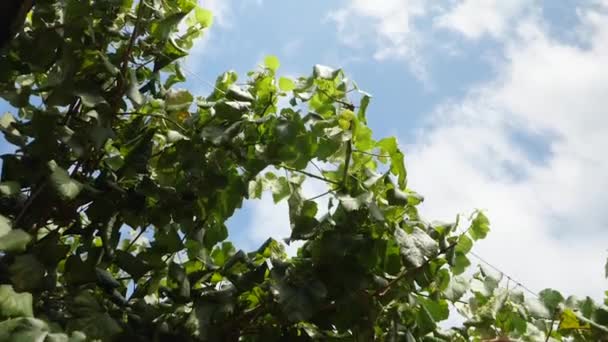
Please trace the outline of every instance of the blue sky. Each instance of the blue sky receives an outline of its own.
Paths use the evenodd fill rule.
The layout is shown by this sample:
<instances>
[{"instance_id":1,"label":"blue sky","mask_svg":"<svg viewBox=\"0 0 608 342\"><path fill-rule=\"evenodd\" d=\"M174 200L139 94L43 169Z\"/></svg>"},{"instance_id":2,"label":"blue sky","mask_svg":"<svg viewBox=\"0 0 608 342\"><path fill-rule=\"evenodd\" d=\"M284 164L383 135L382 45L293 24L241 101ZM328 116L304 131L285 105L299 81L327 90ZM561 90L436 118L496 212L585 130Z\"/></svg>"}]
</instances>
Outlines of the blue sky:
<instances>
[{"instance_id":1,"label":"blue sky","mask_svg":"<svg viewBox=\"0 0 608 342\"><path fill-rule=\"evenodd\" d=\"M603 276L608 244L608 194L608 163L603 156L608 145L608 69L603 66L608 57L608 0L577 1L491 0L367 0L321 1L251 0L201 0L201 5L215 12L215 23L186 62L187 87L204 96L219 73L233 68L242 75L257 66L267 54L277 55L281 62L280 73L291 76L307 75L317 63L341 68L363 88L374 96L369 111L369 123L376 137L396 135L405 151L411 187L427 197L421 212L430 220L452 221L457 213L469 214L476 208L486 209L493 225L492 235L476 247L476 252L535 291L552 286L569 294L601 296L608 284ZM289 236L286 204L275 207L269 197L249 202L229 223L231 236L242 249L254 248L269 235L279 238ZM312 195L322 192L318 183L309 183L304 191Z\"/></svg>"},{"instance_id":2,"label":"blue sky","mask_svg":"<svg viewBox=\"0 0 608 342\"><path fill-rule=\"evenodd\" d=\"M411 0L285 1L274 0L200 1L216 13L216 23L187 62L187 69L200 77L191 78L191 87L207 92L209 87L202 79L212 83L218 73L234 68L241 74L256 67L267 53L277 55L281 61L280 72L290 76L308 74L315 63L344 68L348 75L374 96L369 112L370 124L376 136L396 135L405 151L411 187L427 197L421 211L429 219L452 220L457 213L469 213L476 208L486 209L493 223L493 234L475 248L478 253L535 291L551 286L570 294L601 296L608 285L603 276L608 238L608 215L605 211L608 164L600 154L608 145L608 120L603 108L608 108L608 71L602 65L608 55L608 1L461 0L437 1ZM270 198L249 202L230 222L231 236L243 247L254 247L270 234L282 238L289 234L285 203L276 208ZM304 190L313 195L322 191L313 183Z\"/></svg>"}]
</instances>

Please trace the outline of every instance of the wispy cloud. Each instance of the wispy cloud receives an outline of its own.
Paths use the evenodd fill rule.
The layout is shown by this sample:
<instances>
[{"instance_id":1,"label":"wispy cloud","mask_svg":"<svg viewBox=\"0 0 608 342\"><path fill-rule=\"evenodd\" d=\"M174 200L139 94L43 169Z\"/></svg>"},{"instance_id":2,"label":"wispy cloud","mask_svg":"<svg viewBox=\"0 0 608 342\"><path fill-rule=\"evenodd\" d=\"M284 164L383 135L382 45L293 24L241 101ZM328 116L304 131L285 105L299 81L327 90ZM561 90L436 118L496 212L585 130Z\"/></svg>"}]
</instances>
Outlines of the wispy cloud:
<instances>
[{"instance_id":1,"label":"wispy cloud","mask_svg":"<svg viewBox=\"0 0 608 342\"><path fill-rule=\"evenodd\" d=\"M536 1L524 0L462 0L434 19L436 26L456 31L462 34L469 39L477 39L486 35L496 38L503 37L513 26L513 21L518 18L526 11L534 7Z\"/></svg>"},{"instance_id":2,"label":"wispy cloud","mask_svg":"<svg viewBox=\"0 0 608 342\"><path fill-rule=\"evenodd\" d=\"M601 297L608 283L603 277L608 231L608 214L604 208L608 197L608 163L601 152L608 146L608 117L604 114L608 105L608 70L602 65L608 57L608 15L588 9L581 12L582 29L591 34L589 48L584 49L555 40L547 34L537 22L525 20L518 23L516 35L506 37L505 61L499 67L499 79L473 89L466 98L440 107L433 117L431 126L421 131L417 142L406 148L411 182L428 200L423 209L428 217L449 219L455 213L477 208L487 209L494 228L488 239L478 245L477 251L519 280L536 290L553 286L568 293ZM539 160L516 136L533 136L547 146L548 153Z\"/></svg>"},{"instance_id":3,"label":"wispy cloud","mask_svg":"<svg viewBox=\"0 0 608 342\"><path fill-rule=\"evenodd\" d=\"M414 23L415 19L426 15L429 9L428 1L420 0L409 1L395 0L379 0L375 1L361 0L353 0L348 2L346 6L332 11L328 15L328 19L335 23L342 43L352 47L362 47L368 42L372 41L375 50L373 57L378 60L397 59L403 59L407 60L412 72L422 80L426 79L426 71L421 59L417 53L421 41L419 33Z\"/></svg>"}]
</instances>

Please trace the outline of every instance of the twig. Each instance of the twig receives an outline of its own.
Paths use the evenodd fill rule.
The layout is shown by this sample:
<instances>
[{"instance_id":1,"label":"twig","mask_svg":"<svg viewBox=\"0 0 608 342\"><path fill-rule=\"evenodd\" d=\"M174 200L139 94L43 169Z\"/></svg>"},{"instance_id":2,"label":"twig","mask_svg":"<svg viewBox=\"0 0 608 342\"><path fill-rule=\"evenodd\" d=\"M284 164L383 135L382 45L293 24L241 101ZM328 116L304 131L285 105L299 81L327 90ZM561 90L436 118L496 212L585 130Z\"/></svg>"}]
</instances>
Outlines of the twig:
<instances>
[{"instance_id":1,"label":"twig","mask_svg":"<svg viewBox=\"0 0 608 342\"><path fill-rule=\"evenodd\" d=\"M143 234L147 229L144 227L143 227L136 237L132 240L131 240L129 244L126 248L125 251L128 252L129 250L135 243Z\"/></svg>"},{"instance_id":2,"label":"twig","mask_svg":"<svg viewBox=\"0 0 608 342\"><path fill-rule=\"evenodd\" d=\"M318 170L321 175L323 172L319 166L312 160L310 162L317 170L317 172Z\"/></svg>"},{"instance_id":3,"label":"twig","mask_svg":"<svg viewBox=\"0 0 608 342\"><path fill-rule=\"evenodd\" d=\"M171 118L161 114L153 113L130 112L124 112L122 113L117 113L117 115L122 115L143 116L156 117L167 121L173 124L185 133L188 131L176 121Z\"/></svg>"},{"instance_id":4,"label":"twig","mask_svg":"<svg viewBox=\"0 0 608 342\"><path fill-rule=\"evenodd\" d=\"M348 170L349 170L352 153L352 140L348 140L346 148L346 154L344 168L342 184L343 184L344 188L347 188L347 184Z\"/></svg>"},{"instance_id":5,"label":"twig","mask_svg":"<svg viewBox=\"0 0 608 342\"><path fill-rule=\"evenodd\" d=\"M285 165L280 166L284 168L291 171L296 172L303 174L312 178L318 179L326 182L329 183L337 185L342 185L342 183L340 182L335 181L310 173L306 171L296 169Z\"/></svg>"},{"instance_id":6,"label":"twig","mask_svg":"<svg viewBox=\"0 0 608 342\"><path fill-rule=\"evenodd\" d=\"M328 191L322 193L311 198L307 199L307 201L312 201L322 197L335 191L332 190L328 190Z\"/></svg>"},{"instance_id":7,"label":"twig","mask_svg":"<svg viewBox=\"0 0 608 342\"><path fill-rule=\"evenodd\" d=\"M338 99L333 96L329 94L323 89L317 87L317 90L321 91L321 92L334 101L338 103L343 105L345 107L350 110L354 110L357 106L356 106L351 103Z\"/></svg>"},{"instance_id":8,"label":"twig","mask_svg":"<svg viewBox=\"0 0 608 342\"><path fill-rule=\"evenodd\" d=\"M127 47L123 56L121 68L121 77L124 78L128 67L129 58L131 57L131 53L136 39L139 34L139 25L141 21L142 14L144 6L140 3L138 7L136 22L134 23L134 27L128 43Z\"/></svg>"},{"instance_id":9,"label":"twig","mask_svg":"<svg viewBox=\"0 0 608 342\"><path fill-rule=\"evenodd\" d=\"M351 152L365 154L367 155L384 158L390 158L390 155L377 154L369 152L358 150L355 149Z\"/></svg>"},{"instance_id":10,"label":"twig","mask_svg":"<svg viewBox=\"0 0 608 342\"><path fill-rule=\"evenodd\" d=\"M32 193L25 203L22 209L17 216L15 220L14 225L17 226L20 222L20 221L27 211L32 204L35 199L41 194L42 190L46 187L48 181L44 181L36 190L34 193Z\"/></svg>"},{"instance_id":11,"label":"twig","mask_svg":"<svg viewBox=\"0 0 608 342\"><path fill-rule=\"evenodd\" d=\"M80 98L77 98L70 106L67 111L63 121L61 125L68 125L73 115L80 111L81 107L81 102Z\"/></svg>"},{"instance_id":12,"label":"twig","mask_svg":"<svg viewBox=\"0 0 608 342\"><path fill-rule=\"evenodd\" d=\"M125 90L125 81L126 75L134 44L139 34L139 26L143 12L145 2L143 1L138 4L137 15L136 20L128 42L123 55L120 68L120 72L117 78L116 92L114 95L112 107L116 113L121 98L123 97Z\"/></svg>"}]
</instances>

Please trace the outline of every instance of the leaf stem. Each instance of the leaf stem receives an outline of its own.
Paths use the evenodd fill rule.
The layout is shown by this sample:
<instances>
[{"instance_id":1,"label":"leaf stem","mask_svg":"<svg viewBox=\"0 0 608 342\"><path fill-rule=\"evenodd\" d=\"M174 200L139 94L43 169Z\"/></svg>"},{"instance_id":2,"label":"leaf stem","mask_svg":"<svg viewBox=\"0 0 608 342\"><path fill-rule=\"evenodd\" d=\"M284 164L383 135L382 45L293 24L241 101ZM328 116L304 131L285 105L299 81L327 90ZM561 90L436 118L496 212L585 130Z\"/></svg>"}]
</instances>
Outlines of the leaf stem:
<instances>
[{"instance_id":1,"label":"leaf stem","mask_svg":"<svg viewBox=\"0 0 608 342\"><path fill-rule=\"evenodd\" d=\"M348 172L352 155L352 140L348 140L346 148L346 152L344 168L342 184L345 189L347 189Z\"/></svg>"},{"instance_id":2,"label":"leaf stem","mask_svg":"<svg viewBox=\"0 0 608 342\"><path fill-rule=\"evenodd\" d=\"M45 180L30 196L25 203L22 209L17 216L15 220L14 226L18 226L18 225L25 214L36 198L41 194L42 190L46 187L47 183Z\"/></svg>"}]
</instances>

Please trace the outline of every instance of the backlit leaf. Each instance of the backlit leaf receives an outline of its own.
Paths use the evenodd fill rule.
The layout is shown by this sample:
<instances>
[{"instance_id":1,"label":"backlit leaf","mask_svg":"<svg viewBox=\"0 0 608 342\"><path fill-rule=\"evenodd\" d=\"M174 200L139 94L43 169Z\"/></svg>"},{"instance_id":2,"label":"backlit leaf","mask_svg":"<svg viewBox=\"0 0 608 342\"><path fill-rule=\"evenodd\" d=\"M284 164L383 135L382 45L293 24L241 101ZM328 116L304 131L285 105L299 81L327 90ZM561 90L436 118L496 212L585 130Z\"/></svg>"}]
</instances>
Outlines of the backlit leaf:
<instances>
[{"instance_id":1,"label":"backlit leaf","mask_svg":"<svg viewBox=\"0 0 608 342\"><path fill-rule=\"evenodd\" d=\"M280 63L277 57L273 55L270 55L264 58L264 64L266 67L274 72L279 68L280 64Z\"/></svg>"},{"instance_id":2,"label":"backlit leaf","mask_svg":"<svg viewBox=\"0 0 608 342\"><path fill-rule=\"evenodd\" d=\"M279 80L279 88L284 91L290 91L294 89L295 89L295 83L290 79L285 77L281 77Z\"/></svg>"},{"instance_id":3,"label":"backlit leaf","mask_svg":"<svg viewBox=\"0 0 608 342\"><path fill-rule=\"evenodd\" d=\"M33 317L33 301L31 293L16 293L11 285L0 285L0 317L4 318L17 317Z\"/></svg>"},{"instance_id":4,"label":"backlit leaf","mask_svg":"<svg viewBox=\"0 0 608 342\"><path fill-rule=\"evenodd\" d=\"M84 186L79 182L75 180L70 177L67 171L58 166L55 161L51 161L47 164L51 172L50 178L51 184L56 191L62 199L69 200L76 198Z\"/></svg>"}]
</instances>

